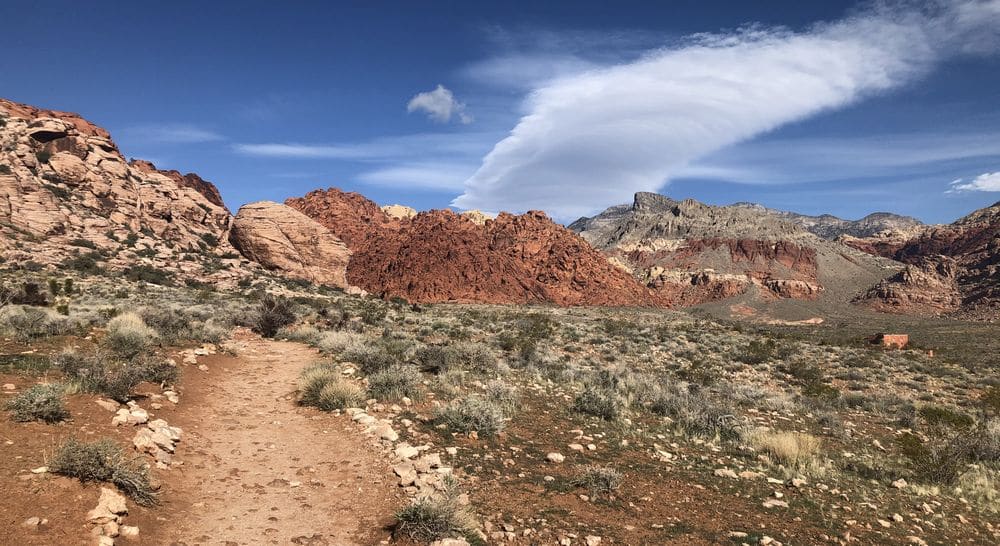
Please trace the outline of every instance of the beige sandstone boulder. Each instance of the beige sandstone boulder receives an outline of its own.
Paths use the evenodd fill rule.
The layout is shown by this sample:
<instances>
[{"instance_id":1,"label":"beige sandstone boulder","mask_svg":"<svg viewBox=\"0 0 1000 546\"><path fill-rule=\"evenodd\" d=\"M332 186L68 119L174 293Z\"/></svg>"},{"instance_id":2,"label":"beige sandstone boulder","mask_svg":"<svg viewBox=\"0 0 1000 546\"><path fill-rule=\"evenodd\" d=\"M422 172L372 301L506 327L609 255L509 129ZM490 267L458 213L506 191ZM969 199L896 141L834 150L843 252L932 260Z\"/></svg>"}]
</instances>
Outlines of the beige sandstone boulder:
<instances>
[{"instance_id":1,"label":"beige sandstone boulder","mask_svg":"<svg viewBox=\"0 0 1000 546\"><path fill-rule=\"evenodd\" d=\"M230 242L245 256L269 269L276 270L288 276L337 287L347 288L346 269L351 254L346 245L326 228L293 208L273 202L263 201L245 205L239 209L230 232Z\"/></svg>"},{"instance_id":2,"label":"beige sandstone boulder","mask_svg":"<svg viewBox=\"0 0 1000 546\"><path fill-rule=\"evenodd\" d=\"M381 209L384 213L390 217L397 219L406 219L415 217L417 215L417 211L411 207L395 204L391 205L382 206Z\"/></svg>"}]
</instances>

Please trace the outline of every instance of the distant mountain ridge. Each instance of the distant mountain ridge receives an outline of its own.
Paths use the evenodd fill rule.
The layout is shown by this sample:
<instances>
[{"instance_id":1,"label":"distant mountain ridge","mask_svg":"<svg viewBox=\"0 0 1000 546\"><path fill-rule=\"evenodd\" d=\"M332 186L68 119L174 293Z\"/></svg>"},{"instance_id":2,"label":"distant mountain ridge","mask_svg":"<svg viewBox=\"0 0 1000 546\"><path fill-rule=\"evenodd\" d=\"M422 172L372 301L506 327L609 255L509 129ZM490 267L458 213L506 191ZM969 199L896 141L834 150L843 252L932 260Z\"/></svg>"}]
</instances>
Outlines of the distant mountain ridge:
<instances>
[{"instance_id":1,"label":"distant mountain ridge","mask_svg":"<svg viewBox=\"0 0 1000 546\"><path fill-rule=\"evenodd\" d=\"M645 284L684 304L694 304L754 292L765 298L835 298L844 302L896 269L896 264L813 234L793 216L782 215L757 205L710 206L691 199L680 201L655 193L641 192L634 195L633 204L616 205L593 217L579 219L568 226Z\"/></svg>"},{"instance_id":2,"label":"distant mountain ridge","mask_svg":"<svg viewBox=\"0 0 1000 546\"><path fill-rule=\"evenodd\" d=\"M820 237L833 240L845 235L853 237L870 237L880 233L893 232L915 234L926 225L916 218L886 212L874 212L858 220L846 220L830 214L824 214L817 216L813 216L769 208L758 204L745 202L739 202L729 206L760 210L789 221Z\"/></svg>"}]
</instances>

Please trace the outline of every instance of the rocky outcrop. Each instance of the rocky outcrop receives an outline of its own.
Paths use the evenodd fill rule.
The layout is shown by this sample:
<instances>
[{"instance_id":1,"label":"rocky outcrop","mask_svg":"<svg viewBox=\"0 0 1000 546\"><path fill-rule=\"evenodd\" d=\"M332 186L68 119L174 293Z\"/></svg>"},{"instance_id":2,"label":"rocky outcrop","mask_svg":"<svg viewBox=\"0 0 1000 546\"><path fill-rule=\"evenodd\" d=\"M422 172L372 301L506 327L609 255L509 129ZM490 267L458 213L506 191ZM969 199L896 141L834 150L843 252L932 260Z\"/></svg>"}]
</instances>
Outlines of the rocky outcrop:
<instances>
[{"instance_id":1,"label":"rocky outcrop","mask_svg":"<svg viewBox=\"0 0 1000 546\"><path fill-rule=\"evenodd\" d=\"M303 214L285 205L265 201L245 205L237 212L230 234L230 241L243 255L269 269L277 271L288 277L341 288L347 288L346 272L351 253L345 245L327 229Z\"/></svg>"},{"instance_id":2,"label":"rocky outcrop","mask_svg":"<svg viewBox=\"0 0 1000 546\"><path fill-rule=\"evenodd\" d=\"M389 217L400 220L412 218L418 214L416 210L410 207L396 204L397 205L386 205L381 207L381 210Z\"/></svg>"},{"instance_id":3,"label":"rocky outcrop","mask_svg":"<svg viewBox=\"0 0 1000 546\"><path fill-rule=\"evenodd\" d=\"M140 160L132 159L129 164L134 167L144 172L151 173L155 172L171 178L179 186L193 189L205 197L210 202L222 208L226 208L221 194L215 185L203 179L198 175L194 173L181 174L178 170L163 170L157 169L153 163L145 160Z\"/></svg>"},{"instance_id":4,"label":"rocky outcrop","mask_svg":"<svg viewBox=\"0 0 1000 546\"><path fill-rule=\"evenodd\" d=\"M122 268L144 265L202 281L211 280L227 281L234 279L233 267L239 264L226 240L231 217L226 209L199 190L147 165L127 163L107 132L75 114L41 109L0 99L0 226L0 248L10 263L36 262L56 267L92 249L99 253L91 257L105 267Z\"/></svg>"},{"instance_id":5,"label":"rocky outcrop","mask_svg":"<svg viewBox=\"0 0 1000 546\"><path fill-rule=\"evenodd\" d=\"M327 190L315 190L300 198L288 198L285 204L316 220L327 228L350 248L355 250L363 246L373 237L387 229L397 229L400 223L399 219L392 218L380 209L378 205L356 192L344 192L334 187Z\"/></svg>"},{"instance_id":6,"label":"rocky outcrop","mask_svg":"<svg viewBox=\"0 0 1000 546\"><path fill-rule=\"evenodd\" d=\"M832 291L839 300L849 300L871 283L887 274L891 264L835 242L824 240L796 223L764 207L741 204L725 207L714 207L691 200L678 201L653 193L637 193L632 204L612 207L592 218L582 218L569 226L614 261L621 264L645 284L686 305L727 298L751 292L765 298L813 299Z\"/></svg>"},{"instance_id":7,"label":"rocky outcrop","mask_svg":"<svg viewBox=\"0 0 1000 546\"><path fill-rule=\"evenodd\" d=\"M538 212L517 216L505 214L481 224L448 210L433 210L402 220L390 217L374 204L359 195L332 190L311 192L302 198L289 199L286 203L314 219L342 238L353 252L346 276L350 283L375 294L402 297L414 302L553 303L561 305L640 305L665 304L664 300L640 285L627 273L611 264L583 240Z\"/></svg>"},{"instance_id":8,"label":"rocky outcrop","mask_svg":"<svg viewBox=\"0 0 1000 546\"><path fill-rule=\"evenodd\" d=\"M910 265L901 274L875 286L860 300L874 307L905 312L952 312L967 318L995 320L1000 316L1000 202L959 219L952 224L943 226L930 226L895 249L890 249L892 258Z\"/></svg>"},{"instance_id":9,"label":"rocky outcrop","mask_svg":"<svg viewBox=\"0 0 1000 546\"><path fill-rule=\"evenodd\" d=\"M856 300L881 311L912 314L946 314L955 312L961 307L962 299L956 282L957 264L953 259L941 256L936 259L925 258L913 264L909 264L899 273L876 284Z\"/></svg>"}]
</instances>

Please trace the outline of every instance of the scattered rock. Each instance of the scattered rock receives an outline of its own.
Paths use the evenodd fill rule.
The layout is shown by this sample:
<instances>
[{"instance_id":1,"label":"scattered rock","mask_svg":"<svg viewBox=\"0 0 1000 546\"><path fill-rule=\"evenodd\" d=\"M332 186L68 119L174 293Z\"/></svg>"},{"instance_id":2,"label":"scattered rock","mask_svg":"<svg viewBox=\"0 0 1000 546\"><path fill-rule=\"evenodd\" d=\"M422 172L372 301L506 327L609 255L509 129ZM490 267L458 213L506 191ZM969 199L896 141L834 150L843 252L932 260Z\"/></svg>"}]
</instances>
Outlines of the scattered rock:
<instances>
[{"instance_id":1,"label":"scattered rock","mask_svg":"<svg viewBox=\"0 0 1000 546\"><path fill-rule=\"evenodd\" d=\"M714 474L715 476L720 477L736 479L739 477L734 471L728 468L715 469Z\"/></svg>"},{"instance_id":2,"label":"scattered rock","mask_svg":"<svg viewBox=\"0 0 1000 546\"><path fill-rule=\"evenodd\" d=\"M547 453L546 459L553 463L561 463L565 460L565 456L559 453L555 452Z\"/></svg>"},{"instance_id":3,"label":"scattered rock","mask_svg":"<svg viewBox=\"0 0 1000 546\"><path fill-rule=\"evenodd\" d=\"M891 485L894 488L901 489L905 489L908 485L908 484L905 479L901 478L892 482Z\"/></svg>"}]
</instances>

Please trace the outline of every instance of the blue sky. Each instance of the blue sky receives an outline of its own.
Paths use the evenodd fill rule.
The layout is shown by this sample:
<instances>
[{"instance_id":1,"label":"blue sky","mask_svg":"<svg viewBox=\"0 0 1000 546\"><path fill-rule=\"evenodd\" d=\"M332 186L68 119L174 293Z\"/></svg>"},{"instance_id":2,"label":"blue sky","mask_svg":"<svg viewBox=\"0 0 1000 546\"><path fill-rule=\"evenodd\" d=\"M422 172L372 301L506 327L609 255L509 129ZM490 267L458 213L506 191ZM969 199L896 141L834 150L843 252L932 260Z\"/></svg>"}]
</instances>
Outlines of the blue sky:
<instances>
[{"instance_id":1,"label":"blue sky","mask_svg":"<svg viewBox=\"0 0 1000 546\"><path fill-rule=\"evenodd\" d=\"M634 191L647 190L719 204L753 200L777 208L855 218L880 209L912 215L930 222L947 222L1000 199L1000 0L937 0L895 3L722 1L513 3L299 2L280 7L272 2L58 2L1 5L0 97L45 107L74 111L109 129L126 156L149 159L161 167L195 172L218 184L230 208L259 199L278 200L330 185L360 192L382 204L403 203L422 209L448 206L515 211L540 207L564 222L626 200Z\"/></svg>"}]
</instances>

